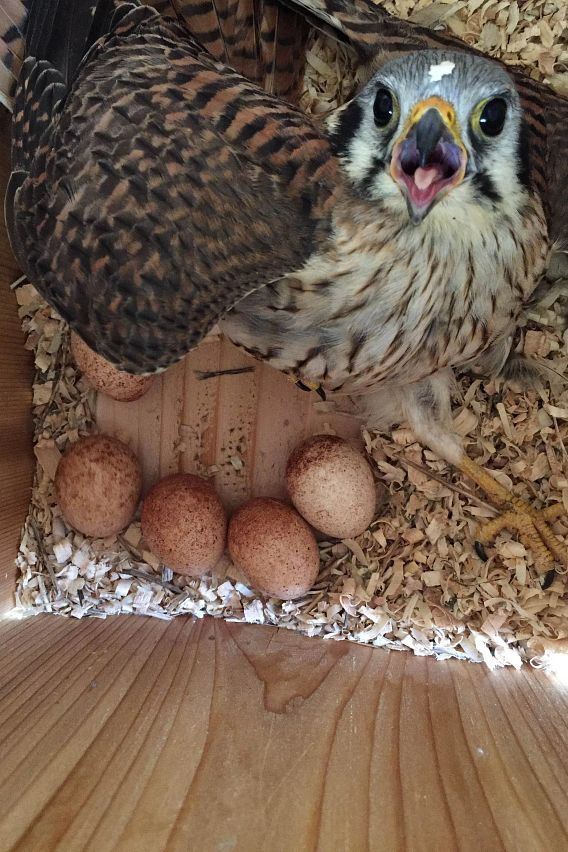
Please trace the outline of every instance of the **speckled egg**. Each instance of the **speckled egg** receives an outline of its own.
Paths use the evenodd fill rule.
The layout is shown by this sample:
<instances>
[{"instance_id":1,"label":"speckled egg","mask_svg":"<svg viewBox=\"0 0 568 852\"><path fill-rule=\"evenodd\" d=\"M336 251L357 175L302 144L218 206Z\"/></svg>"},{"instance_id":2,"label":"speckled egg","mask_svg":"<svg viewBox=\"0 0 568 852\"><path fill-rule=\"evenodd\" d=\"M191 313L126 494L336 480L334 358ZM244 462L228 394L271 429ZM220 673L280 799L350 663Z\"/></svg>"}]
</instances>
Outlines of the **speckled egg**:
<instances>
[{"instance_id":1,"label":"speckled egg","mask_svg":"<svg viewBox=\"0 0 568 852\"><path fill-rule=\"evenodd\" d=\"M317 543L308 525L292 507L278 500L266 498L257 498L250 501L235 512L229 524L228 547L231 558L254 588L267 595L292 601L306 594L316 581L319 569L319 553Z\"/></svg>"},{"instance_id":2,"label":"speckled egg","mask_svg":"<svg viewBox=\"0 0 568 852\"><path fill-rule=\"evenodd\" d=\"M68 449L59 463L55 477L55 487L56 497L64 517L71 526L88 536L102 538L117 534L129 524L135 513L139 501L142 484L142 472L140 464L134 452L125 444L111 436L101 434L82 438Z\"/></svg>"},{"instance_id":3,"label":"speckled egg","mask_svg":"<svg viewBox=\"0 0 568 852\"><path fill-rule=\"evenodd\" d=\"M364 532L374 518L378 500L383 500L386 493L385 488L375 483L369 464L359 452L343 439L329 435L315 435L295 449L289 458L286 471L287 488L292 502L297 510L315 529L333 538L352 538Z\"/></svg>"},{"instance_id":4,"label":"speckled egg","mask_svg":"<svg viewBox=\"0 0 568 852\"><path fill-rule=\"evenodd\" d=\"M117 369L109 362L90 348L77 334L71 333L71 351L76 364L89 384L96 390L118 401L132 401L140 398L147 392L155 379L154 375L146 376L134 375Z\"/></svg>"},{"instance_id":5,"label":"speckled egg","mask_svg":"<svg viewBox=\"0 0 568 852\"><path fill-rule=\"evenodd\" d=\"M212 485L207 481L192 474L175 474L166 477L151 488L144 501L141 519L142 534L149 549L167 566L178 573L197 576L212 570L219 561L225 548L227 520L224 508Z\"/></svg>"}]
</instances>

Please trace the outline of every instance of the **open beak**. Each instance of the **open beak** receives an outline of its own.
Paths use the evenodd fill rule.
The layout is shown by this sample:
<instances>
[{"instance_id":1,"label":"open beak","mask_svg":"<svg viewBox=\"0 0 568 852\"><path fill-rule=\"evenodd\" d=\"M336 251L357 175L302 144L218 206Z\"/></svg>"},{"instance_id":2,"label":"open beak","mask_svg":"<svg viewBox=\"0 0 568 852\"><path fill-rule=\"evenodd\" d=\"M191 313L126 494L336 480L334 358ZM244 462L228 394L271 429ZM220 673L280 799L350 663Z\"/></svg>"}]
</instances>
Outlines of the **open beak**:
<instances>
[{"instance_id":1,"label":"open beak","mask_svg":"<svg viewBox=\"0 0 568 852\"><path fill-rule=\"evenodd\" d=\"M420 223L436 203L452 189L463 181L467 162L467 154L459 133L455 111L451 104L437 97L433 97L417 104L412 111L405 128L395 144L391 165L391 175L400 188L406 199L410 217L415 224Z\"/></svg>"}]
</instances>

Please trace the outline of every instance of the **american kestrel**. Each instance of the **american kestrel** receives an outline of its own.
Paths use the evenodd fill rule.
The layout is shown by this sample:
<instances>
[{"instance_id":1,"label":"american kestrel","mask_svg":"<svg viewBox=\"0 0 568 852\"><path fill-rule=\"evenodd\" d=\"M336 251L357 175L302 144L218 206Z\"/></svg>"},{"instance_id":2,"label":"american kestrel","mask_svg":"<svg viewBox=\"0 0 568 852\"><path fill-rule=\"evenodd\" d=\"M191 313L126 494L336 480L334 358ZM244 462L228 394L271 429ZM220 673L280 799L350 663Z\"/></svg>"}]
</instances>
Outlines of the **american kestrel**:
<instances>
[{"instance_id":1,"label":"american kestrel","mask_svg":"<svg viewBox=\"0 0 568 852\"><path fill-rule=\"evenodd\" d=\"M562 510L536 511L503 488L466 456L451 428L450 393L454 368L467 367L505 376L530 369L510 349L522 305L530 299L547 265L551 246L539 169L527 157L527 121L515 82L503 67L481 56L451 50L413 52L377 66L355 98L326 118L324 127L214 58L182 25L136 3L95 3L71 4L36 0L30 9L25 60L18 85L13 120L13 169L6 200L6 215L13 248L28 277L87 344L122 369L144 373L166 368L193 348L216 322L237 345L307 385L334 395L358 396L371 426L407 420L419 440L470 476L504 508L506 514L481 534L486 537L508 523L532 546L538 571L568 559L547 523Z\"/></svg>"}]
</instances>

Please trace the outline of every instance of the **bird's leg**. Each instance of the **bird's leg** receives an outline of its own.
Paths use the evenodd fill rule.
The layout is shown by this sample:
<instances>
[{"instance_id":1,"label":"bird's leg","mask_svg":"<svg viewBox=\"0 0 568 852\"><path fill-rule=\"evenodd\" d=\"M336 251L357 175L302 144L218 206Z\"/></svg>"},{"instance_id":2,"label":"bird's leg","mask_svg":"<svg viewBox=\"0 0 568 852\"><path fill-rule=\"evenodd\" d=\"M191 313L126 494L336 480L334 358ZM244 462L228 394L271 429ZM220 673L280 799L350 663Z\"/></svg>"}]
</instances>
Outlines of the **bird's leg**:
<instances>
[{"instance_id":1,"label":"bird's leg","mask_svg":"<svg viewBox=\"0 0 568 852\"><path fill-rule=\"evenodd\" d=\"M522 542L533 553L535 568L538 574L544 574L559 564L568 570L568 549L559 542L549 524L564 513L563 506L554 505L539 511L504 487L479 465L465 454L459 438L451 429L449 383L447 373L439 373L427 380L404 388L403 410L416 437L443 458L459 469L479 486L502 512L500 516L483 525L479 533L480 543L491 543L500 531L506 528L516 530Z\"/></svg>"}]
</instances>

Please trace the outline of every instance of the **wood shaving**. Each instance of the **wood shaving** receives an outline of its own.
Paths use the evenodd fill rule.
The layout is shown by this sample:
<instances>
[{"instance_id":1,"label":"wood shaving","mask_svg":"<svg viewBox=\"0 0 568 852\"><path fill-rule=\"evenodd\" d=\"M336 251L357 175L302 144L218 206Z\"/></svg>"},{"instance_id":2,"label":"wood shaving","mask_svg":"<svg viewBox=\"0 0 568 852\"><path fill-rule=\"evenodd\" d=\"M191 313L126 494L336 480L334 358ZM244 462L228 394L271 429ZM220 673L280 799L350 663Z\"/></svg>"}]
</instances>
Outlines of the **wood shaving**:
<instances>
[{"instance_id":1,"label":"wood shaving","mask_svg":"<svg viewBox=\"0 0 568 852\"><path fill-rule=\"evenodd\" d=\"M313 589L301 600L285 602L256 595L226 557L214 577L193 578L175 575L144 548L138 518L120 537L93 541L67 527L54 498L53 480L59 457L69 443L94 430L94 395L77 372L70 357L68 330L59 316L44 303L31 285L21 278L16 287L20 315L36 365L33 400L36 470L29 515L23 531L18 558L17 606L26 613L49 612L78 618L133 613L168 619L181 615L222 617L232 621L269 624L332 640L347 640L447 659L451 657L486 663L487 667L520 666L524 660L543 666L568 654L568 600L564 578L557 576L545 591L535 574L532 555L508 531L501 532L486 562L475 553L475 533L479 523L495 514L491 506L439 458L416 443L404 425L391 435L363 432L368 456L391 495L380 515L359 539L321 543L321 573ZM516 493L539 507L561 502L568 511L568 390L564 379L568 365L568 278L566 257L556 256L538 306L529 311L520 332L517 349L540 359L552 384L539 392L521 393L466 376L460 378L454 428L464 437L468 453ZM563 0L531 0L509 3L504 0L386 0L385 7L399 16L431 27L445 27L467 42L509 62L529 67L531 75L568 94L568 7ZM356 86L352 57L345 47L315 35L309 47L302 108L319 116L346 100ZM562 518L553 525L556 536L568 546L568 519ZM242 458L233 455L231 465L242 465Z\"/></svg>"}]
</instances>

